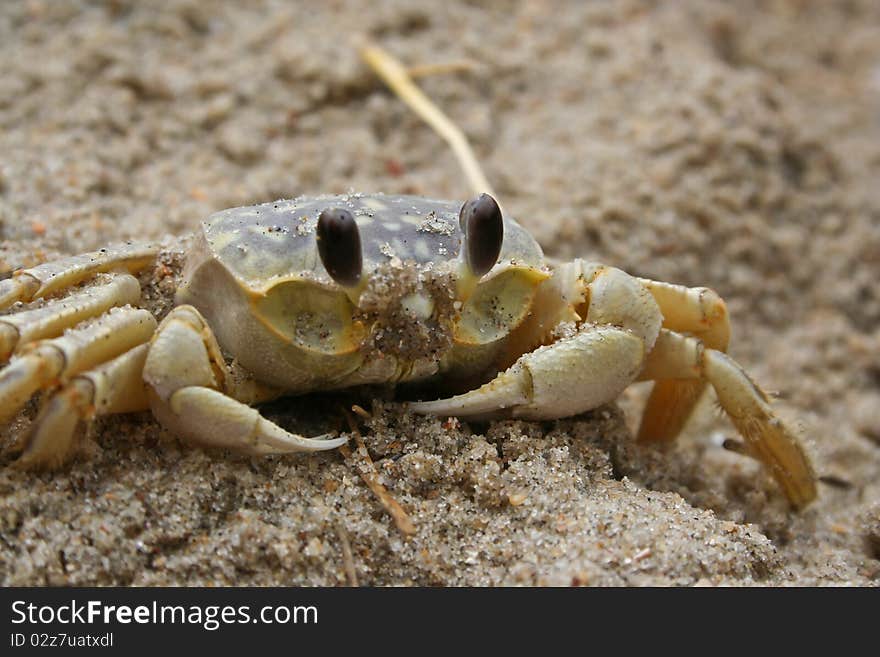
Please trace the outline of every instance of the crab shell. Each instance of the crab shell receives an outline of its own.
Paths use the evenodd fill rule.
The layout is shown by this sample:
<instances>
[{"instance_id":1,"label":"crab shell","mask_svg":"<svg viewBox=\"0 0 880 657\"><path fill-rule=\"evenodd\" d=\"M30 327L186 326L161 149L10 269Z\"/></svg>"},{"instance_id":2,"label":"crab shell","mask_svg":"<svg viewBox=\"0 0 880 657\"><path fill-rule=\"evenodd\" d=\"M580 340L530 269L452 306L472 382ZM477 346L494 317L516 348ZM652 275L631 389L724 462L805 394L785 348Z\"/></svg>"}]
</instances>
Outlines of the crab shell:
<instances>
[{"instance_id":1,"label":"crab shell","mask_svg":"<svg viewBox=\"0 0 880 657\"><path fill-rule=\"evenodd\" d=\"M516 221L504 216L504 238L498 262L479 282L473 279L459 254L463 240L457 203L419 197L353 194L299 198L225 210L211 215L202 224L188 257L176 302L194 305L204 315L223 349L259 381L293 392L344 387L369 383L392 383L425 379L438 374L463 379L492 375L509 337L527 318L538 286L549 276L540 246ZM355 219L361 236L364 265L358 287L344 289L329 276L319 256L315 234L318 215L329 207L348 210Z\"/></svg>"}]
</instances>

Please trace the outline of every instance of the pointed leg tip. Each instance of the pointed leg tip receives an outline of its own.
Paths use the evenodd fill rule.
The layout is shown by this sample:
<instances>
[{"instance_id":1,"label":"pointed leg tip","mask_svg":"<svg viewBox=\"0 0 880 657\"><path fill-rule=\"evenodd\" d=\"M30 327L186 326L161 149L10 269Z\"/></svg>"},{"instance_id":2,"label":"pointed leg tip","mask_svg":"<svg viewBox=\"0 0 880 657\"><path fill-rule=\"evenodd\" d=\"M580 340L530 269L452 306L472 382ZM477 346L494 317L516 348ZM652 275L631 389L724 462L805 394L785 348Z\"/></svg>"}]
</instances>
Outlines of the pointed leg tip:
<instances>
[{"instance_id":1,"label":"pointed leg tip","mask_svg":"<svg viewBox=\"0 0 880 657\"><path fill-rule=\"evenodd\" d=\"M815 478L793 482L789 482L788 485L783 486L783 490L792 508L797 511L803 511L818 498L818 491Z\"/></svg>"},{"instance_id":2,"label":"pointed leg tip","mask_svg":"<svg viewBox=\"0 0 880 657\"><path fill-rule=\"evenodd\" d=\"M310 440L321 443L319 450L326 451L338 448L348 443L349 437L345 436L341 436L333 438L330 434L321 435Z\"/></svg>"}]
</instances>

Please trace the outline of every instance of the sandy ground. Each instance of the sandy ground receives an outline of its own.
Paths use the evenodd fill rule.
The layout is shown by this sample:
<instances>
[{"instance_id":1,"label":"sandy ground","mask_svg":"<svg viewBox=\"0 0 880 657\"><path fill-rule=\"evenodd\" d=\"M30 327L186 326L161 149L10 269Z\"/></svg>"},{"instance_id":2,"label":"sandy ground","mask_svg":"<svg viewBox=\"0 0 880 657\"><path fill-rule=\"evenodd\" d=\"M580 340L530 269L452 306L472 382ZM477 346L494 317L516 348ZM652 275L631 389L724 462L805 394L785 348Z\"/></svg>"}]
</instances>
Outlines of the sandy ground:
<instances>
[{"instance_id":1,"label":"sandy ground","mask_svg":"<svg viewBox=\"0 0 880 657\"><path fill-rule=\"evenodd\" d=\"M634 385L618 403L577 418L545 423L505 422L471 425L413 416L371 393L291 400L266 410L273 418L306 433L338 428L339 404L362 403L374 413L363 434L384 483L411 516L418 533L406 540L358 476L359 459L332 455L254 459L186 447L145 414L97 422L76 461L55 474L33 474L13 468L15 436L34 414L34 406L4 430L0 455L0 581L4 584L346 584L345 543L360 584L873 585L880 577L880 189L880 11L876 2L668 3L423 2L246 3L33 1L0 4L0 258L3 271L125 239L185 235L212 210L297 195L354 190L464 198L470 191L449 150L362 66L353 47L357 35L368 34L410 64L475 61L470 72L426 78L420 84L464 128L507 208L557 257L586 256L653 278L716 288L728 301L735 323L731 352L767 389L779 392L779 413L797 427L819 473L833 481L806 512L790 513L773 483L755 464L720 447L735 432L706 399L677 446L666 452L634 445L632 434L646 390ZM174 280L149 271L144 280L150 307L166 308Z\"/></svg>"}]
</instances>

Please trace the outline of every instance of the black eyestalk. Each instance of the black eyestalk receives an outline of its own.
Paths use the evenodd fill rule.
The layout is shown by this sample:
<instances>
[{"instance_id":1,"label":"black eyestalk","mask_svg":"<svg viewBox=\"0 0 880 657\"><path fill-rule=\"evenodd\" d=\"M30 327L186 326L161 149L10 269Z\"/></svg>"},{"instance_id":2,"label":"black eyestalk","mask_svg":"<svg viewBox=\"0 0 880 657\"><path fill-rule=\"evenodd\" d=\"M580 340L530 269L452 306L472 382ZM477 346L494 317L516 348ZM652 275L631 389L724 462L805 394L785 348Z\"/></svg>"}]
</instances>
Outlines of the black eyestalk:
<instances>
[{"instance_id":1,"label":"black eyestalk","mask_svg":"<svg viewBox=\"0 0 880 657\"><path fill-rule=\"evenodd\" d=\"M326 270L333 280L344 287L355 287L362 276L363 260L360 235L355 219L348 210L337 208L325 209L319 216L316 231L318 253Z\"/></svg>"},{"instance_id":2,"label":"black eyestalk","mask_svg":"<svg viewBox=\"0 0 880 657\"><path fill-rule=\"evenodd\" d=\"M463 251L465 262L472 273L478 278L487 273L496 263L500 254L503 240L503 221L501 209L493 197L484 193L478 197L465 202L460 211L460 226L464 236Z\"/></svg>"}]
</instances>

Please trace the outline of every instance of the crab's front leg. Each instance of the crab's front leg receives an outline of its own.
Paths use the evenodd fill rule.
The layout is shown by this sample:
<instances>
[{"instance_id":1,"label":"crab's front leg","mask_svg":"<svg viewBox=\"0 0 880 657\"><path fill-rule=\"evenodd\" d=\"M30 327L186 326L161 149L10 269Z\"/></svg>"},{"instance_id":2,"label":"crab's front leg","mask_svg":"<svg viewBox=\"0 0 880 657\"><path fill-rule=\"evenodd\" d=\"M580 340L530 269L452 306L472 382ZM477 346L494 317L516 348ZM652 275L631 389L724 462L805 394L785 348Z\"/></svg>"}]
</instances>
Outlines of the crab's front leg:
<instances>
[{"instance_id":1,"label":"crab's front leg","mask_svg":"<svg viewBox=\"0 0 880 657\"><path fill-rule=\"evenodd\" d=\"M543 311L533 313L530 324L512 338L519 344L528 344L522 332L532 333L531 342L547 340L558 319L566 317L565 307L579 307L588 305L585 320L576 326L570 325L570 333L520 356L513 365L480 388L448 399L410 404L412 409L421 413L486 417L509 416L530 419L549 419L570 416L595 408L616 398L638 375L657 336L662 319L657 305L643 286L622 271L609 267L588 265L578 261L560 267L539 291L535 306ZM565 299L565 304L554 303L554 299Z\"/></svg>"},{"instance_id":2,"label":"crab's front leg","mask_svg":"<svg viewBox=\"0 0 880 657\"><path fill-rule=\"evenodd\" d=\"M521 356L512 366L478 389L448 399L411 403L410 408L419 413L484 418L507 416L528 419L550 419L569 416L597 407L614 399L632 382L642 367L645 351L643 341L628 331L613 326L582 326L576 334Z\"/></svg>"},{"instance_id":3,"label":"crab's front leg","mask_svg":"<svg viewBox=\"0 0 880 657\"><path fill-rule=\"evenodd\" d=\"M235 399L236 387L227 375L225 363L215 338L201 314L193 306L178 306L164 319L151 342L144 369L144 376L153 413L166 428L191 442L205 446L230 448L252 454L272 454L292 452L310 452L333 449L345 443L345 438L306 438L289 432L261 416L258 411Z\"/></svg>"}]
</instances>

